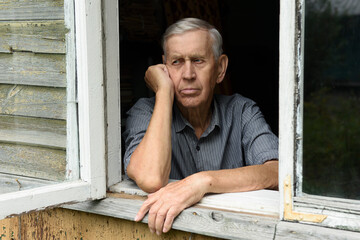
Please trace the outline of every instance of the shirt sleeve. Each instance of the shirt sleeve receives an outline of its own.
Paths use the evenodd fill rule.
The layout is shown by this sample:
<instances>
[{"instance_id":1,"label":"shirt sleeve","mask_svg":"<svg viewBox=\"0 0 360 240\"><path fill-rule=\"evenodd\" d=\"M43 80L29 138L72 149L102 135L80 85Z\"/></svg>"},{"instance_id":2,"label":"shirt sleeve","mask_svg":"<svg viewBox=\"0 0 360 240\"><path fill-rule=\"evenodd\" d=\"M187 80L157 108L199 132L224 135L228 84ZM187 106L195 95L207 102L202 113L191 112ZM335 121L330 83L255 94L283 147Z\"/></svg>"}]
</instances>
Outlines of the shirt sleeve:
<instances>
[{"instance_id":1,"label":"shirt sleeve","mask_svg":"<svg viewBox=\"0 0 360 240\"><path fill-rule=\"evenodd\" d=\"M264 117L256 103L251 100L244 105L242 123L242 146L243 146L246 165L257 165L262 164L269 160L278 159L278 139L276 135L271 131L270 126L266 122Z\"/></svg>"},{"instance_id":2,"label":"shirt sleeve","mask_svg":"<svg viewBox=\"0 0 360 240\"><path fill-rule=\"evenodd\" d=\"M127 176L127 167L130 161L131 156L134 151L143 138L145 134L149 124L152 115L155 102L155 98L151 98L147 99L143 98L138 100L134 106L127 112L127 117L125 126L125 130L123 133L123 137L125 145L125 152L123 160L124 164L125 173Z\"/></svg>"}]
</instances>

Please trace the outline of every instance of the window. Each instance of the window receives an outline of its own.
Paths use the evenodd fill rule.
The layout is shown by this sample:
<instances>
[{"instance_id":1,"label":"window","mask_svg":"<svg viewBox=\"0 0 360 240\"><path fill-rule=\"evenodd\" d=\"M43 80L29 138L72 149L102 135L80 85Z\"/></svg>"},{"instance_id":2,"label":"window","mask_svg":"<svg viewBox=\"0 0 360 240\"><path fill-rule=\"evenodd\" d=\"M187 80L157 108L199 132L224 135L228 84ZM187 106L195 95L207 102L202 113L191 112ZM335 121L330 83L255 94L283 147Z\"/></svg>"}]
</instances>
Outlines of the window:
<instances>
[{"instance_id":1,"label":"window","mask_svg":"<svg viewBox=\"0 0 360 240\"><path fill-rule=\"evenodd\" d=\"M66 47L67 61L66 70L68 86L76 86L78 98L75 98L75 88L67 87L67 109L73 113L67 115L67 137L73 134L72 140L54 142L55 148L66 148L68 156L66 166L70 177L59 182L51 182L33 178L19 179L17 175L7 176L15 185L16 191L0 194L0 218L67 202L82 202L66 207L70 208L132 220L142 203L134 195L125 197L120 193L110 193L101 201L84 201L105 197L106 185L115 191L126 191L133 194L143 194L126 180L115 186L121 179L121 147L120 82L119 73L120 65L118 52L119 42L119 33L114 24L118 26L118 1L96 1L86 0L82 1L64 0L65 20L73 20L75 15L76 22L68 21L69 35ZM306 4L302 0L292 1L282 0L280 14L280 116L279 120L280 154L279 192L273 191L262 191L238 194L210 195L198 205L187 209L174 221L174 228L214 236L232 238L247 238L251 236L266 238L289 236L292 223L280 222L278 218L278 210L282 219L299 222L308 222L322 226L359 231L359 202L356 200L333 198L309 194L302 190L302 122L304 114L302 109L304 73L303 65L307 55L304 49L304 24ZM39 9L38 18L42 18L50 12L52 17L62 16L60 12L54 10L53 6L46 11L35 3L34 10ZM0 8L0 25L7 21L6 17L15 13L32 14L19 8L7 12ZM18 135L7 141L12 142L16 141L24 143L25 137L32 138L31 132L22 130L30 135ZM0 43L0 69L8 66L2 62L4 54ZM45 140L38 139L36 143L46 146L51 144ZM303 227L296 224L296 231L300 233ZM77 79L77 84L71 85L69 80ZM18 192L20 186L29 188ZM1 134L0 141L4 141L5 134ZM1 133L6 133L1 124L0 129ZM78 120L74 117L77 109ZM307 181L305 173L303 185ZM325 232L336 233L327 229ZM75 38L77 43L71 43Z\"/></svg>"},{"instance_id":2,"label":"window","mask_svg":"<svg viewBox=\"0 0 360 240\"><path fill-rule=\"evenodd\" d=\"M28 211L47 207L67 202L82 201L89 199L97 199L105 196L105 169L104 96L103 86L101 4L88 1L77 1L65 0L64 5L38 2L26 5L17 5L13 2L8 3L7 8L0 8L3 12L1 25L4 30L8 29L14 38L0 38L9 44L8 53L1 53L1 67L10 76L2 79L1 89L8 87L3 83L15 85L10 90L10 95L1 97L3 102L6 97L17 95L34 96L35 112L41 115L24 117L32 106L14 109L21 113L10 115L12 112L2 108L1 141L13 148L16 155L12 160L17 160L24 155L27 160L23 170L19 171L8 168L9 164L2 165L2 186L12 181L17 183L15 191L7 192L0 195L0 219ZM16 42L11 42L19 39L16 35L32 27L33 32L19 37L31 38L37 30L42 34L41 30L49 25L50 30L59 27L67 32L66 45L60 44L55 46L44 44L49 36L41 36L38 40L26 39ZM56 159L48 167L41 172L36 172L28 177L17 176L30 168L31 161L42 163L49 159ZM61 104L38 108L36 104L39 97L48 97L50 104L60 99ZM25 82L20 82L15 78L11 78L11 71L23 71ZM60 54L54 51L50 57L42 52L46 47L52 51L59 50ZM48 69L41 67L50 65L52 69L60 66L60 70L52 72ZM60 171L54 171L53 165L61 161ZM1 160L9 160L2 147ZM41 151L30 151L29 149L41 146ZM26 102L26 96L24 100L16 100L14 104ZM66 30L63 25L65 21L57 19L65 16ZM66 124L61 120L50 120L57 117L61 119L66 119ZM9 57L18 57L18 60L9 60ZM22 21L12 23L13 18ZM76 59L75 56L75 34L76 36ZM43 127L43 122L52 123ZM22 87L33 84L37 86ZM27 149L18 151L19 147ZM31 11L23 11L27 7ZM65 63L65 48L66 50L66 66ZM61 35L61 31L54 32ZM59 76L65 72L66 76ZM48 177L48 181L41 180ZM29 22L25 19L34 19ZM46 115L55 112L52 116ZM48 80L54 80L51 84ZM75 59L77 63L75 70ZM64 154L66 148L66 159ZM10 56L5 54L15 54ZM47 88L51 86L57 88Z\"/></svg>"},{"instance_id":3,"label":"window","mask_svg":"<svg viewBox=\"0 0 360 240\"><path fill-rule=\"evenodd\" d=\"M340 191L337 185L344 181L351 185L355 182L359 175L358 167L355 159L359 157L358 147L352 146L358 142L353 140L352 133L356 134L359 121L355 120L357 111L344 113L358 100L356 85L358 80L355 76L359 74L359 55L355 53L359 50L358 31L359 5L357 1L299 1L294 2L286 1L281 2L280 35L280 144L280 179L281 199L282 218L289 220L304 222L311 222L323 226L359 231L359 203L356 189L348 188ZM336 176L337 173L343 174L338 164L345 161L349 167L343 169L351 173L346 177ZM343 131L341 124L346 124L347 132ZM332 155L337 156L334 163ZM345 143L347 148L341 148ZM355 132L350 132L353 127Z\"/></svg>"},{"instance_id":4,"label":"window","mask_svg":"<svg viewBox=\"0 0 360 240\"><path fill-rule=\"evenodd\" d=\"M313 237L313 233L326 238L330 236L354 236L352 232L346 232L333 229L305 226L301 224L279 221L277 212L279 211L282 219L299 222L321 222L320 226L326 226L351 229L356 230L354 226L359 222L355 214L350 214L358 209L357 201L352 204L346 200L334 202L311 196L300 197L294 190L298 180L295 174L294 160L299 148L294 142L301 136L296 131L296 116L301 116L301 108L297 108L298 104L297 98L301 97L298 84L301 79L301 60L302 52L301 37L303 5L302 1L289 1L285 0L281 2L280 39L280 122L279 126L280 144L280 197L278 197L279 192L264 193L260 192L244 193L244 195L216 195L210 196L201 203L203 207L195 206L184 210L174 223L173 228L213 236L231 238L246 238L250 236L273 239L279 236L287 238L292 234ZM117 3L113 1L103 1L104 32L105 66L107 110L106 114L107 132L107 176L108 186L114 193L108 193L107 197L101 201L92 201L66 206L68 208L132 220L140 207L144 198L137 196L144 194L130 182L123 181L116 185L112 185L118 182L121 170L120 125L120 105L119 90L120 80L117 74L120 67L121 74L127 75L119 65L119 59L116 52L119 35L112 24L117 21ZM256 203L245 207L243 205L257 201ZM124 191L133 195L123 195ZM344 216L348 217L346 221L342 220ZM93 8L91 13L97 15Z\"/></svg>"}]
</instances>

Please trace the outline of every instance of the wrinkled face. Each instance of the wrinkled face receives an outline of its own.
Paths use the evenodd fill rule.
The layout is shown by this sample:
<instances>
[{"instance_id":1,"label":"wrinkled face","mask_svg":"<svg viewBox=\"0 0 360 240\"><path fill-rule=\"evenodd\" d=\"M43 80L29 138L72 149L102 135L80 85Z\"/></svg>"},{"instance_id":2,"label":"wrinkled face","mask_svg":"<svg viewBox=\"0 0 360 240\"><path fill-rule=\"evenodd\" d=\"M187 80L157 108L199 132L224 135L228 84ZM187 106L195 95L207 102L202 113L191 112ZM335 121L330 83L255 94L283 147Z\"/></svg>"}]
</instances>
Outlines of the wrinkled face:
<instances>
[{"instance_id":1,"label":"wrinkled face","mask_svg":"<svg viewBox=\"0 0 360 240\"><path fill-rule=\"evenodd\" d=\"M169 37L166 43L166 65L169 71L169 75L173 82L175 87L175 96L177 103L186 108L194 108L209 107L212 100L214 89L218 79L218 68L211 47L212 40L207 31L201 30L193 30L181 34L177 34Z\"/></svg>"}]
</instances>

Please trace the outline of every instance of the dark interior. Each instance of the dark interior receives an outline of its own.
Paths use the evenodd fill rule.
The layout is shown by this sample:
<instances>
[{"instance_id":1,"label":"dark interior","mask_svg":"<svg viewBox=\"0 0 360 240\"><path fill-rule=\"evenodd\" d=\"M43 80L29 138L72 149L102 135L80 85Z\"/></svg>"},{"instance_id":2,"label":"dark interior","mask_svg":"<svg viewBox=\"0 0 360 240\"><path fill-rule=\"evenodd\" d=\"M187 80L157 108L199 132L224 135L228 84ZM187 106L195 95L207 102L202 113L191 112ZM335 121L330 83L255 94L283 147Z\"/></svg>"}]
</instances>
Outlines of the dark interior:
<instances>
[{"instance_id":1,"label":"dark interior","mask_svg":"<svg viewBox=\"0 0 360 240\"><path fill-rule=\"evenodd\" d=\"M279 0L248 1L228 0L205 0L201 1L187 0L120 0L120 28L121 96L122 117L125 118L125 112L140 98L154 95L146 86L144 82L144 73L149 65L161 63L162 50L160 44L161 35L165 31L166 27L181 18L186 17L196 17L206 20L218 28L224 38L224 53L229 56L229 65L225 81L218 87L217 92L228 95L235 93L239 93L257 102L275 134L278 134L278 95L279 9Z\"/></svg>"}]
</instances>

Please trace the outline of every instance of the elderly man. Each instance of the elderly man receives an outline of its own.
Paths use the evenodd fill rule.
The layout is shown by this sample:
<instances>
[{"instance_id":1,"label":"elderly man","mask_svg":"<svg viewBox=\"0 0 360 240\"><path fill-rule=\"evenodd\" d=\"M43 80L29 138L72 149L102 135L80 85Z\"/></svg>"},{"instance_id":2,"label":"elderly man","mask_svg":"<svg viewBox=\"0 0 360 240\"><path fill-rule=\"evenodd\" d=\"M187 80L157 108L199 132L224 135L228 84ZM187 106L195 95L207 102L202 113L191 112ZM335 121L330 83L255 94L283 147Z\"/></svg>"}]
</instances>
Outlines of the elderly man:
<instances>
[{"instance_id":1,"label":"elderly man","mask_svg":"<svg viewBox=\"0 0 360 240\"><path fill-rule=\"evenodd\" d=\"M222 53L222 37L214 27L201 19L185 18L168 27L163 38L163 63L149 67L145 74L145 82L156 94L154 98L139 100L128 113L126 128L124 133L126 152L124 157L126 173L143 190L150 193L136 216L135 221L139 221L149 212L148 223L151 232L161 233L169 231L175 217L184 209L198 202L207 193L241 192L267 188L276 190L278 183L278 139L271 131L259 109L254 102L238 94L231 96L214 95L215 86L224 80L229 58ZM181 179L168 184L169 179Z\"/></svg>"}]
</instances>

